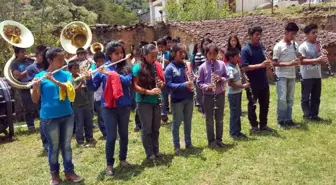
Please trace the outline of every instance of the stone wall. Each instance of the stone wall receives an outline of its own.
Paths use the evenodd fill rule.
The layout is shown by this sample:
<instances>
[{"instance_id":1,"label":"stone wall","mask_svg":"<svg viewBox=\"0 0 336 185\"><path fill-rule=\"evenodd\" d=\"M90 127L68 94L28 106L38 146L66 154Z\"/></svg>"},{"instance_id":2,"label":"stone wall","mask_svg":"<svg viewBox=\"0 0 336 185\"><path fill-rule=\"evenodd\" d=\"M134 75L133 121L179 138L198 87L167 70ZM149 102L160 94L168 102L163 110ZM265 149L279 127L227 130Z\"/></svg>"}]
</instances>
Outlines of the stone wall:
<instances>
[{"instance_id":1,"label":"stone wall","mask_svg":"<svg viewBox=\"0 0 336 185\"><path fill-rule=\"evenodd\" d=\"M301 24L306 24L313 23L318 25L319 27L320 28L326 31L335 32L336 32L336 15L318 16L310 17L308 13L307 16L297 19L284 19L286 20L295 22Z\"/></svg>"}]
</instances>

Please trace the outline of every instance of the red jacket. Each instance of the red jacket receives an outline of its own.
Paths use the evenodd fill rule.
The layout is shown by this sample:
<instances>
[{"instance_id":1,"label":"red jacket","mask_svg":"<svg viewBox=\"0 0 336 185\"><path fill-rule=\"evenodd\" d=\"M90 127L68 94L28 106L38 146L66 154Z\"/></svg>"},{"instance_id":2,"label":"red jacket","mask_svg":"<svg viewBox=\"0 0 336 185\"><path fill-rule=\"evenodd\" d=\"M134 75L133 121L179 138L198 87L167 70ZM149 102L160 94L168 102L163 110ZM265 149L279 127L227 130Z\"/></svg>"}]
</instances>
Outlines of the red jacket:
<instances>
[{"instance_id":1,"label":"red jacket","mask_svg":"<svg viewBox=\"0 0 336 185\"><path fill-rule=\"evenodd\" d=\"M105 101L105 106L109 108L115 108L117 103L118 97L119 99L122 95L123 97L123 91L122 86L118 72L112 71L108 73L108 75L105 88L104 95L103 94Z\"/></svg>"}]
</instances>

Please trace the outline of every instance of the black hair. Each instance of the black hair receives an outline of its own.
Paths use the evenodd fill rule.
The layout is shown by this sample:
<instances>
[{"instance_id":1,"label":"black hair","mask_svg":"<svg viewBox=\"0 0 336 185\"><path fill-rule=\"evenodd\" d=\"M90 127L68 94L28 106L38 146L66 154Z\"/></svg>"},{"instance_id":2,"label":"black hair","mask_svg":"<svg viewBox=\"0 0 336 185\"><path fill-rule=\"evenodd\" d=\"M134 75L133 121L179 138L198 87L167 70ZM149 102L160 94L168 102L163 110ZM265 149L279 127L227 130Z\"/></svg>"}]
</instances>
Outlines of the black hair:
<instances>
[{"instance_id":1,"label":"black hair","mask_svg":"<svg viewBox=\"0 0 336 185\"><path fill-rule=\"evenodd\" d=\"M85 49L83 48L78 48L76 51L77 56L78 55L82 54L86 54L87 53Z\"/></svg>"},{"instance_id":2,"label":"black hair","mask_svg":"<svg viewBox=\"0 0 336 185\"><path fill-rule=\"evenodd\" d=\"M93 57L93 58L96 63L98 59L105 59L105 54L102 52L96 52Z\"/></svg>"},{"instance_id":3,"label":"black hair","mask_svg":"<svg viewBox=\"0 0 336 185\"><path fill-rule=\"evenodd\" d=\"M68 64L68 68L70 72L71 71L73 67L79 67L79 65L80 61L77 59L73 59L75 60L71 60Z\"/></svg>"},{"instance_id":4,"label":"black hair","mask_svg":"<svg viewBox=\"0 0 336 185\"><path fill-rule=\"evenodd\" d=\"M13 49L15 54L20 54L18 53L22 50L25 50L25 48L21 48L19 47L13 46Z\"/></svg>"},{"instance_id":5,"label":"black hair","mask_svg":"<svg viewBox=\"0 0 336 185\"><path fill-rule=\"evenodd\" d=\"M46 50L47 46L43 45L38 45L35 49L35 54L38 55L43 55L44 51Z\"/></svg>"},{"instance_id":6,"label":"black hair","mask_svg":"<svg viewBox=\"0 0 336 185\"><path fill-rule=\"evenodd\" d=\"M167 46L167 40L161 38L161 40L160 38L157 42L157 45L162 45Z\"/></svg>"},{"instance_id":7,"label":"black hair","mask_svg":"<svg viewBox=\"0 0 336 185\"><path fill-rule=\"evenodd\" d=\"M238 55L239 55L240 51L239 52L238 48L228 48L228 49L225 53L225 57L227 60L228 62L230 59L231 56L232 58Z\"/></svg>"},{"instance_id":8,"label":"black hair","mask_svg":"<svg viewBox=\"0 0 336 185\"><path fill-rule=\"evenodd\" d=\"M63 49L57 47L55 48L48 48L46 51L45 55L45 59L47 59L49 61L53 60L58 54L63 52Z\"/></svg>"},{"instance_id":9,"label":"black hair","mask_svg":"<svg viewBox=\"0 0 336 185\"><path fill-rule=\"evenodd\" d=\"M151 65L146 62L145 56L149 54L153 51L156 50L156 46L152 44L148 44L148 45L142 47L142 60L143 60L140 64L141 67L139 73L139 85L144 88L147 89L151 89L155 88L155 76L153 70L153 65L155 65L156 64Z\"/></svg>"},{"instance_id":10,"label":"black hair","mask_svg":"<svg viewBox=\"0 0 336 185\"><path fill-rule=\"evenodd\" d=\"M176 36L172 39L173 43L176 43L174 44L179 43L180 43L180 37Z\"/></svg>"},{"instance_id":11,"label":"black hair","mask_svg":"<svg viewBox=\"0 0 336 185\"><path fill-rule=\"evenodd\" d=\"M263 30L262 29L260 26L253 26L249 28L248 31L248 35L252 36L254 33L258 32L262 33Z\"/></svg>"},{"instance_id":12,"label":"black hair","mask_svg":"<svg viewBox=\"0 0 336 185\"><path fill-rule=\"evenodd\" d=\"M141 48L149 44L147 41L140 41L139 46L139 48Z\"/></svg>"},{"instance_id":13,"label":"black hair","mask_svg":"<svg viewBox=\"0 0 336 185\"><path fill-rule=\"evenodd\" d=\"M164 36L163 39L167 41L172 41L172 37L168 35L166 36Z\"/></svg>"},{"instance_id":14,"label":"black hair","mask_svg":"<svg viewBox=\"0 0 336 185\"><path fill-rule=\"evenodd\" d=\"M173 61L175 58L176 53L182 49L183 45L181 44L174 44L171 49L171 56L170 57Z\"/></svg>"},{"instance_id":15,"label":"black hair","mask_svg":"<svg viewBox=\"0 0 336 185\"><path fill-rule=\"evenodd\" d=\"M205 56L208 52L213 51L214 51L218 53L219 51L218 46L217 48L216 44L212 43L208 45L207 45L205 49Z\"/></svg>"},{"instance_id":16,"label":"black hair","mask_svg":"<svg viewBox=\"0 0 336 185\"><path fill-rule=\"evenodd\" d=\"M318 29L318 26L315 24L310 24L306 26L303 30L305 34L311 33L310 32L314 29Z\"/></svg>"},{"instance_id":17,"label":"black hair","mask_svg":"<svg viewBox=\"0 0 336 185\"><path fill-rule=\"evenodd\" d=\"M288 32L298 32L299 30L299 28L296 23L292 22L290 22L285 26L285 30Z\"/></svg>"},{"instance_id":18,"label":"black hair","mask_svg":"<svg viewBox=\"0 0 336 185\"><path fill-rule=\"evenodd\" d=\"M239 40L237 35L233 35L235 36L230 36L228 40L227 50L228 48L228 50L232 48L233 48L230 43L233 38L234 38L238 41L237 42L236 48L240 51L241 51L241 47L242 48Z\"/></svg>"},{"instance_id":19,"label":"black hair","mask_svg":"<svg viewBox=\"0 0 336 185\"><path fill-rule=\"evenodd\" d=\"M110 55L116 51L116 48L120 47L122 48L123 56L124 58L125 56L125 51L124 47L118 42L112 41L111 42L107 44L106 51L106 55L108 56L109 60L111 60ZM120 71L121 74L126 75L124 74L129 74L131 71L131 67L126 60L123 61L117 64L116 65L117 70Z\"/></svg>"},{"instance_id":20,"label":"black hair","mask_svg":"<svg viewBox=\"0 0 336 185\"><path fill-rule=\"evenodd\" d=\"M208 44L212 43L212 40L209 38L203 38L201 41L200 45L202 46L200 46L201 52L204 56L205 52L203 48L203 44L204 46L205 42L208 42Z\"/></svg>"}]
</instances>

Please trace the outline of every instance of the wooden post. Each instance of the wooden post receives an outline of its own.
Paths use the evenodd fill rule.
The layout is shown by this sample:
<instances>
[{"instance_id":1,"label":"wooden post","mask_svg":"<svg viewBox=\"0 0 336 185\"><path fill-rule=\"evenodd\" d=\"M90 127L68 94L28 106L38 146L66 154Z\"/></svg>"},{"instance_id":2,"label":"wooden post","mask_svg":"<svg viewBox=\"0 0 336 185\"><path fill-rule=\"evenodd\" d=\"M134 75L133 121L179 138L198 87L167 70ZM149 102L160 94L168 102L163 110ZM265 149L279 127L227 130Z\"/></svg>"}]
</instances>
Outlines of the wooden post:
<instances>
[{"instance_id":1,"label":"wooden post","mask_svg":"<svg viewBox=\"0 0 336 185\"><path fill-rule=\"evenodd\" d=\"M271 13L274 14L274 0L271 0L271 4L272 8Z\"/></svg>"},{"instance_id":2,"label":"wooden post","mask_svg":"<svg viewBox=\"0 0 336 185\"><path fill-rule=\"evenodd\" d=\"M244 14L243 12L244 12L243 8L244 2L244 0L241 0L242 8L241 6L242 16L243 18Z\"/></svg>"}]
</instances>

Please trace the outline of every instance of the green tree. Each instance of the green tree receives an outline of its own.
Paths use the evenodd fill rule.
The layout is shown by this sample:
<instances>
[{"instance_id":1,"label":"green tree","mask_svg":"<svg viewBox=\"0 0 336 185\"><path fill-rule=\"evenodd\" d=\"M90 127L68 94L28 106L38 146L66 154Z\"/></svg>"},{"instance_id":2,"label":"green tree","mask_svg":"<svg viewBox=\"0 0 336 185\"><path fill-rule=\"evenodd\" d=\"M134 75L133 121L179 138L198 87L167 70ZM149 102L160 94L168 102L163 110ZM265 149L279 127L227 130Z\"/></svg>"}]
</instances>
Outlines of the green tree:
<instances>
[{"instance_id":1,"label":"green tree","mask_svg":"<svg viewBox=\"0 0 336 185\"><path fill-rule=\"evenodd\" d=\"M167 6L165 10L167 14L167 20L180 21L201 20L205 20L223 18L227 16L232 13L227 5L223 5L223 7L219 8L218 9L217 1L215 0L206 0L208 1L200 0L181 0L179 3L175 0L168 0L167 2Z\"/></svg>"}]
</instances>

